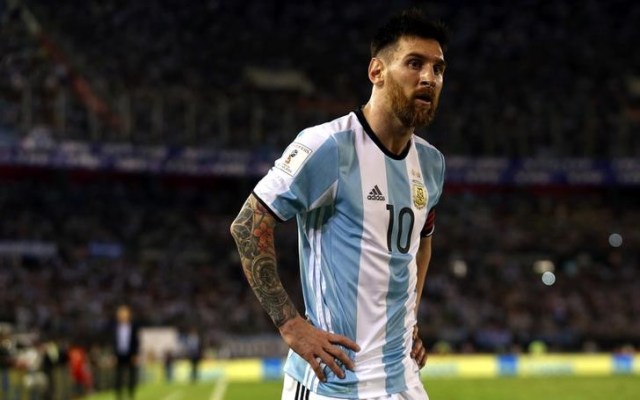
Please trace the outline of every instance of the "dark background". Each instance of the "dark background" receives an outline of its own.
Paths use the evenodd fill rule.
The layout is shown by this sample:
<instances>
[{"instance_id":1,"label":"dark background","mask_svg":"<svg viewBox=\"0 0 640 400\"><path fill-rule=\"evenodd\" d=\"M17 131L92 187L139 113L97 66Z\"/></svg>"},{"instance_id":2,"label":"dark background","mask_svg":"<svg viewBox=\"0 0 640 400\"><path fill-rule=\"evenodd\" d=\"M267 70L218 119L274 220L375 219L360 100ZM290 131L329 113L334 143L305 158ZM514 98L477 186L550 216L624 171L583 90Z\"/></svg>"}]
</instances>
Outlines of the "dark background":
<instances>
[{"instance_id":1,"label":"dark background","mask_svg":"<svg viewBox=\"0 0 640 400\"><path fill-rule=\"evenodd\" d=\"M86 343L101 342L100 335L119 301L129 301L144 325L198 326L208 346L220 349L236 340L275 332L244 280L227 228L257 179L255 173L156 174L116 172L104 162L91 169L61 169L46 162L38 166L17 160L15 155L53 152L78 141L97 148L117 142L129 149L208 149L230 155L232 150L272 158L304 127L344 114L367 101L370 87L366 77L369 39L374 29L392 12L417 3L452 28L444 92L435 124L421 134L447 155L472 160L533 158L543 163L571 159L607 163L640 158L640 89L640 7L631 1L414 2L410 1L298 1L78 1L7 1L1 8L0 49L0 241L8 250L0 255L0 321L10 322L15 329ZM433 259L428 276L420 318L421 334L440 351L525 351L536 339L559 351L617 350L639 345L640 283L640 201L638 184L619 185L609 181L584 185L565 183L527 185L509 181L498 184L478 184L462 179L448 185L438 210ZM281 277L299 305L296 232L292 222L277 229ZM55 251L45 257L15 250L18 243L53 244ZM556 283L550 287L540 281L543 270L555 273ZM266 83L255 78L255 71L270 74Z\"/></svg>"}]
</instances>

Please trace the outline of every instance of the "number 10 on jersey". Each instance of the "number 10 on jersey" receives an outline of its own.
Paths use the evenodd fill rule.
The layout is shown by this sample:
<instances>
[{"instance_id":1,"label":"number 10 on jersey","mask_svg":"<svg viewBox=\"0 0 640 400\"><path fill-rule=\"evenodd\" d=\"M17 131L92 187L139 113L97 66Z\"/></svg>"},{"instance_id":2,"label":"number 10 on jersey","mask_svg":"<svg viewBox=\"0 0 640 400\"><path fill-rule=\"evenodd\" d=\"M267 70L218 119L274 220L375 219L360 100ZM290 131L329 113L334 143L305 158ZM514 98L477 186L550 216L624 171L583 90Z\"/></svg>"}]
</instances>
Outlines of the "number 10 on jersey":
<instances>
[{"instance_id":1,"label":"number 10 on jersey","mask_svg":"<svg viewBox=\"0 0 640 400\"><path fill-rule=\"evenodd\" d=\"M396 215L395 208L393 204L387 204L386 208L389 213L389 223L387 233L387 247L389 252L394 252L395 249L401 253L405 254L409 251L411 244L411 234L413 230L415 219L413 211L410 207L402 207ZM394 225L397 221L398 226L394 241Z\"/></svg>"}]
</instances>

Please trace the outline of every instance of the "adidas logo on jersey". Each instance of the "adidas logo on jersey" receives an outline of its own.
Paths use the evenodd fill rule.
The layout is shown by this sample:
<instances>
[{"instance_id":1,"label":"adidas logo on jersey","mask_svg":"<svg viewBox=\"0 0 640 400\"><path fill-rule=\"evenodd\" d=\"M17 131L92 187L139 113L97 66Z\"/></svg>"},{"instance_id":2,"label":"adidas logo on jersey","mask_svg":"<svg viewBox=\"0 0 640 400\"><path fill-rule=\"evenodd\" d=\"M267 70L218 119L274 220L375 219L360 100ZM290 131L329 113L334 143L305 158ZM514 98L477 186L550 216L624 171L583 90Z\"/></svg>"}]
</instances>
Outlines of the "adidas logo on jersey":
<instances>
[{"instance_id":1,"label":"adidas logo on jersey","mask_svg":"<svg viewBox=\"0 0 640 400\"><path fill-rule=\"evenodd\" d=\"M386 201L384 196L377 185L374 186L374 187L369 193L367 197L368 200L382 201Z\"/></svg>"}]
</instances>

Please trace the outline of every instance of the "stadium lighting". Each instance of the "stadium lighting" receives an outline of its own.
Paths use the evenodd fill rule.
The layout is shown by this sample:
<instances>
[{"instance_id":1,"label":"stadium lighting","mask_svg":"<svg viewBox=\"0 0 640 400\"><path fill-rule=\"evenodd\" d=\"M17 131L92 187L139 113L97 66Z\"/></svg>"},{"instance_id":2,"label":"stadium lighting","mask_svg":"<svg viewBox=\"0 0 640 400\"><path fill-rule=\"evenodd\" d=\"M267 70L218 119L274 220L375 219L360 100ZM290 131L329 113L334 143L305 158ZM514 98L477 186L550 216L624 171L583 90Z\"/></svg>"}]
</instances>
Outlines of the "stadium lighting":
<instances>
[{"instance_id":1,"label":"stadium lighting","mask_svg":"<svg viewBox=\"0 0 640 400\"><path fill-rule=\"evenodd\" d=\"M555 270L555 266L552 260L538 260L533 263L533 269L535 273L539 274L543 274L546 272L552 272Z\"/></svg>"},{"instance_id":2,"label":"stadium lighting","mask_svg":"<svg viewBox=\"0 0 640 400\"><path fill-rule=\"evenodd\" d=\"M451 269L454 275L458 278L462 278L466 277L468 271L468 267L466 262L464 260L458 259L454 259L451 263Z\"/></svg>"},{"instance_id":3,"label":"stadium lighting","mask_svg":"<svg viewBox=\"0 0 640 400\"><path fill-rule=\"evenodd\" d=\"M608 239L608 241L610 246L616 248L620 247L621 246L623 242L623 238L620 234L616 233L611 233Z\"/></svg>"},{"instance_id":4,"label":"stadium lighting","mask_svg":"<svg viewBox=\"0 0 640 400\"><path fill-rule=\"evenodd\" d=\"M542 274L541 279L543 283L547 286L551 286L555 283L556 279L556 277L554 273L550 271L547 271Z\"/></svg>"}]
</instances>

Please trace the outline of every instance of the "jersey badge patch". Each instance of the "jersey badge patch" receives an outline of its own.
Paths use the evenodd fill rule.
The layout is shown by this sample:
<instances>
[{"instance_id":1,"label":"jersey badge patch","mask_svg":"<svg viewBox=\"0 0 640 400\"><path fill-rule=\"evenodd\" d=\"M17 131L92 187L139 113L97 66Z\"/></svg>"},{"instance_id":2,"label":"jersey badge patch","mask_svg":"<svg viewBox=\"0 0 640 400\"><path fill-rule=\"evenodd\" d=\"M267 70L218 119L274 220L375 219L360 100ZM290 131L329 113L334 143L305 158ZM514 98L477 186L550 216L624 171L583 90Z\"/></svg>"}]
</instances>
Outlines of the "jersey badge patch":
<instances>
[{"instance_id":1,"label":"jersey badge patch","mask_svg":"<svg viewBox=\"0 0 640 400\"><path fill-rule=\"evenodd\" d=\"M276 161L275 166L284 172L291 176L294 176L304 164L307 159L313 152L311 149L299 143L294 142L288 147L283 156L283 157Z\"/></svg>"}]
</instances>

